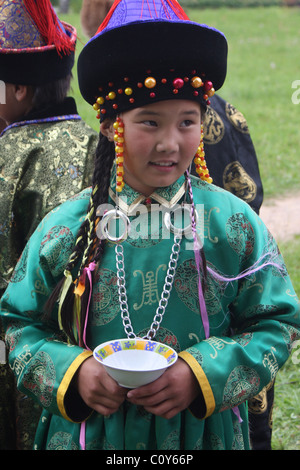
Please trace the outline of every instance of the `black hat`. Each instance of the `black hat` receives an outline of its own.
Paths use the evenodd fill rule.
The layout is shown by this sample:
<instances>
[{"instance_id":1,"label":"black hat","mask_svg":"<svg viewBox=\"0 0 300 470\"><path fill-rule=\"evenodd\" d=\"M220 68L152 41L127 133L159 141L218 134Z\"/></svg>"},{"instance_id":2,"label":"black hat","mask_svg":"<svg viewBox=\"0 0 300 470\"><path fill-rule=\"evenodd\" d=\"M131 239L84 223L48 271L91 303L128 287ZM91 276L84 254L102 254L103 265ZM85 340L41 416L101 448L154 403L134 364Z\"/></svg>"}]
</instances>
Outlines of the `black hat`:
<instances>
[{"instance_id":1,"label":"black hat","mask_svg":"<svg viewBox=\"0 0 300 470\"><path fill-rule=\"evenodd\" d=\"M103 118L136 107L157 101L176 98L197 100L205 106L210 96L221 87L225 79L227 67L227 42L224 34L213 28L191 21L176 0L115 0L111 10L95 35L84 47L78 59L78 77L80 90L85 100L98 109L98 117Z\"/></svg>"},{"instance_id":2,"label":"black hat","mask_svg":"<svg viewBox=\"0 0 300 470\"><path fill-rule=\"evenodd\" d=\"M74 64L74 53L76 42L76 30L70 25L59 20L49 0L5 0L0 3L0 80L9 83L14 83L26 85L41 85L67 76L71 71Z\"/></svg>"}]
</instances>

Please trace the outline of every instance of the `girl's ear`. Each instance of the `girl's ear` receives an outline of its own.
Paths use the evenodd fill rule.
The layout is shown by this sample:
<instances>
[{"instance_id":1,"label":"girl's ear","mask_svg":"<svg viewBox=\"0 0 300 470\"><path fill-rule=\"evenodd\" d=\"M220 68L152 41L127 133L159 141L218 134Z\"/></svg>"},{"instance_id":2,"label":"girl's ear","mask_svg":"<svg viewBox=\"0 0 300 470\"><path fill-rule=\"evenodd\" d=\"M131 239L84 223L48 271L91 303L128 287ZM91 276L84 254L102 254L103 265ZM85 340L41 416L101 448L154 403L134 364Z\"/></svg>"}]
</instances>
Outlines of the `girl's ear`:
<instances>
[{"instance_id":1,"label":"girl's ear","mask_svg":"<svg viewBox=\"0 0 300 470\"><path fill-rule=\"evenodd\" d=\"M24 102L25 100L30 101L31 101L33 96L33 92L32 87L25 85L13 85L14 87L14 91L15 99L19 102Z\"/></svg>"},{"instance_id":2,"label":"girl's ear","mask_svg":"<svg viewBox=\"0 0 300 470\"><path fill-rule=\"evenodd\" d=\"M112 142L114 141L114 134L113 121L110 119L105 119L100 125L100 132L105 136L106 136L109 141Z\"/></svg>"}]
</instances>

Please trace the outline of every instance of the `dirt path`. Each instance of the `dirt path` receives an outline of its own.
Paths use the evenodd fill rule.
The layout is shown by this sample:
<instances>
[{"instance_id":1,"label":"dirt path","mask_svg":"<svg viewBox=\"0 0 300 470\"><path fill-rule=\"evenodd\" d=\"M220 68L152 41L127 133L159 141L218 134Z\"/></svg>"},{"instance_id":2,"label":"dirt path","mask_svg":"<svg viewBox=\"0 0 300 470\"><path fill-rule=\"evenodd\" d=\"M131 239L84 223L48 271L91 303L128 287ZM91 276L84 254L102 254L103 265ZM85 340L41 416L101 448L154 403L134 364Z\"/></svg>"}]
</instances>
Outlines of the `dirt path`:
<instances>
[{"instance_id":1,"label":"dirt path","mask_svg":"<svg viewBox=\"0 0 300 470\"><path fill-rule=\"evenodd\" d=\"M293 238L296 235L300 235L300 192L276 200L265 200L260 211L260 216L271 232L277 241L286 241Z\"/></svg>"}]
</instances>

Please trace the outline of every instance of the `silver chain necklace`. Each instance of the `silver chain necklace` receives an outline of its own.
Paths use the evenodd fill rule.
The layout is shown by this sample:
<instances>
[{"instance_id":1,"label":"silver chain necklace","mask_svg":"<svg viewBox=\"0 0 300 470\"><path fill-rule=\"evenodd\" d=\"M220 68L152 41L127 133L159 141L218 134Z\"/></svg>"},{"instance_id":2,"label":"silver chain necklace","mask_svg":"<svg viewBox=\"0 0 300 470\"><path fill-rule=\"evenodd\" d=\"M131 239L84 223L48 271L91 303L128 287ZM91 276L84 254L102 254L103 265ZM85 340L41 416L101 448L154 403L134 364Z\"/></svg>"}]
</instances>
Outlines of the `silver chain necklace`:
<instances>
[{"instance_id":1,"label":"silver chain necklace","mask_svg":"<svg viewBox=\"0 0 300 470\"><path fill-rule=\"evenodd\" d=\"M163 319L164 314L167 306L173 285L175 275L180 251L181 237L175 235L166 276L161 296L153 321L147 334L144 338L147 339L153 339L157 332ZM118 244L115 246L116 260L118 293L122 319L125 332L128 338L136 338L131 322L128 309L125 275L124 257L124 253L122 244Z\"/></svg>"},{"instance_id":2,"label":"silver chain necklace","mask_svg":"<svg viewBox=\"0 0 300 470\"><path fill-rule=\"evenodd\" d=\"M125 275L124 252L122 242L126 239L130 232L130 222L128 218L117 205L114 210L108 211L103 217L100 223L101 233L103 233L105 238L116 243L115 249L116 259L117 279L118 293L122 320L125 332L128 338L133 339L137 337L133 329L129 315ZM153 321L147 334L144 339L153 339L157 332L163 319L172 289L174 281L180 251L182 236L191 232L192 228L192 224L182 229L178 229L171 223L170 214L166 212L164 221L166 226L174 235L174 242L171 253L166 276L160 300L154 316ZM111 235L108 229L110 219L121 219L124 224L124 232L118 238ZM187 188L184 201L181 207L181 211L188 210L185 206L187 192ZM197 212L193 215L197 216Z\"/></svg>"}]
</instances>

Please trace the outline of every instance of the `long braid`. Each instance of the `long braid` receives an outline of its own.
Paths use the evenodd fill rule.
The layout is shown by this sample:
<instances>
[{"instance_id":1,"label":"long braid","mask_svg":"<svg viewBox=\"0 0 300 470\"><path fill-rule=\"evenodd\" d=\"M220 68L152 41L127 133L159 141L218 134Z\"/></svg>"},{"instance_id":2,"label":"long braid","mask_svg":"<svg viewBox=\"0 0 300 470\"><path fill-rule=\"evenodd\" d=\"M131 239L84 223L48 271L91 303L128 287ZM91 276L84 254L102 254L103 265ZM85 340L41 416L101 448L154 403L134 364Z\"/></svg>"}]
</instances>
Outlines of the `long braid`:
<instances>
[{"instance_id":1,"label":"long braid","mask_svg":"<svg viewBox=\"0 0 300 470\"><path fill-rule=\"evenodd\" d=\"M110 182L110 173L114 158L114 143L109 142L101 133L96 150L95 166L92 184L92 190L85 220L80 227L74 247L64 271L64 276L55 288L45 305L45 311L46 315L50 316L55 302L59 301L59 321L60 327L67 335L72 343L78 343L78 336L80 341L85 315L85 307L89 293L89 289L84 282L83 291L80 301L80 312L77 320L78 334L74 332L74 302L76 299L75 291L83 276L85 269L90 262L94 260L96 253L98 261L103 250L103 246L99 249L99 245L103 245L97 237L96 232L96 227L97 221L96 210L98 206L108 201L108 193ZM71 274L80 263L75 279L74 281Z\"/></svg>"}]
</instances>

